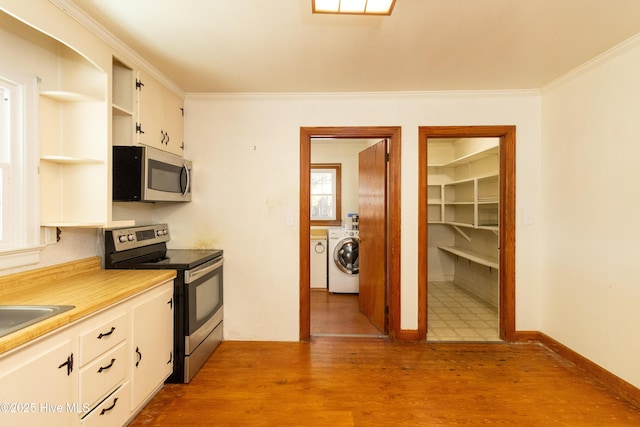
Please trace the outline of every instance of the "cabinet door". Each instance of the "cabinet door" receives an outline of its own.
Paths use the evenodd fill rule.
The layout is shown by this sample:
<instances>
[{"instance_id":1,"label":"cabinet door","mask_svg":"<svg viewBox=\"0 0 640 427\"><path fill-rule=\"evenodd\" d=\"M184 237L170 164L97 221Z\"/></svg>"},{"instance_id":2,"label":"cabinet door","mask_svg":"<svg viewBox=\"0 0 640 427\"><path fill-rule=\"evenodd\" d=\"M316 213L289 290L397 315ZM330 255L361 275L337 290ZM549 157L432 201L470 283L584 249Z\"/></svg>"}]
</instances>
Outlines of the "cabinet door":
<instances>
[{"instance_id":1,"label":"cabinet door","mask_svg":"<svg viewBox=\"0 0 640 427\"><path fill-rule=\"evenodd\" d=\"M138 143L182 156L182 149L184 129L182 109L183 99L171 92L150 76L140 70L138 79L140 83L138 94L138 125L140 129L137 129Z\"/></svg>"},{"instance_id":2,"label":"cabinet door","mask_svg":"<svg viewBox=\"0 0 640 427\"><path fill-rule=\"evenodd\" d=\"M164 150L164 135L161 133L164 110L162 92L163 89L159 82L152 78L141 70L138 75L138 116L136 128L138 143Z\"/></svg>"},{"instance_id":3,"label":"cabinet door","mask_svg":"<svg viewBox=\"0 0 640 427\"><path fill-rule=\"evenodd\" d=\"M169 91L165 90L164 105L164 130L166 138L165 150L183 157L184 135L184 127L183 110L184 102L179 96Z\"/></svg>"},{"instance_id":4,"label":"cabinet door","mask_svg":"<svg viewBox=\"0 0 640 427\"><path fill-rule=\"evenodd\" d=\"M0 402L3 406L0 416L0 425L11 426L72 426L77 411L82 410L82 405L77 403L75 393L77 378L77 370L73 364L73 352L71 340L67 337L53 337L0 360L0 372L7 372L0 375Z\"/></svg>"},{"instance_id":5,"label":"cabinet door","mask_svg":"<svg viewBox=\"0 0 640 427\"><path fill-rule=\"evenodd\" d=\"M172 281L147 297L141 297L140 302L133 307L132 312L133 331L132 348L133 354L132 365L132 409L136 410L150 395L154 390L160 386L173 370L173 282Z\"/></svg>"}]
</instances>

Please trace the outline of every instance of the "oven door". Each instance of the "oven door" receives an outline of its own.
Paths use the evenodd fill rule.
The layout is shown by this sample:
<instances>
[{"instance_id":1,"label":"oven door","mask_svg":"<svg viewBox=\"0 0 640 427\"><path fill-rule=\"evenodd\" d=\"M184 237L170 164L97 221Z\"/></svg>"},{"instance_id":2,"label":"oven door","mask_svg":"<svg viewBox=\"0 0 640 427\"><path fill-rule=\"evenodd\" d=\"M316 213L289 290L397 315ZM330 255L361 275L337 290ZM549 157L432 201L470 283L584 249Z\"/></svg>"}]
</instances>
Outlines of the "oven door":
<instances>
[{"instance_id":1,"label":"oven door","mask_svg":"<svg viewBox=\"0 0 640 427\"><path fill-rule=\"evenodd\" d=\"M222 320L223 316L223 259L219 258L208 262L191 270L185 271L184 281L185 299L186 306L185 311L185 351L186 355L191 354L194 350L213 330Z\"/></svg>"}]
</instances>

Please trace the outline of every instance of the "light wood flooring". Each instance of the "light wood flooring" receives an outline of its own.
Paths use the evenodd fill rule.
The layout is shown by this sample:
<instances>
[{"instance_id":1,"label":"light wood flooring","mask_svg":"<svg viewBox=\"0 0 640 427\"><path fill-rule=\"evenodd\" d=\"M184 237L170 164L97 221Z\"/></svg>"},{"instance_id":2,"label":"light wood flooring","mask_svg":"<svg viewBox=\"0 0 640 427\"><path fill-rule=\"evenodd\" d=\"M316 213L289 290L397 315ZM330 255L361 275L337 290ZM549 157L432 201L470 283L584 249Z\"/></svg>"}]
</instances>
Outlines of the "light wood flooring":
<instances>
[{"instance_id":1,"label":"light wood flooring","mask_svg":"<svg viewBox=\"0 0 640 427\"><path fill-rule=\"evenodd\" d=\"M312 289L310 295L310 303L311 321L310 330L312 336L348 335L363 336L382 336L383 334L369 321L365 315L360 312L359 307L358 294L334 294L322 289Z\"/></svg>"},{"instance_id":2,"label":"light wood flooring","mask_svg":"<svg viewBox=\"0 0 640 427\"><path fill-rule=\"evenodd\" d=\"M413 426L455 425L528 426L640 426L640 410L611 393L571 363L540 344L468 343L400 343L378 338L316 337L310 343L290 342L223 342L189 385L167 384L133 421L132 426L354 426L404 425Z\"/></svg>"}]
</instances>

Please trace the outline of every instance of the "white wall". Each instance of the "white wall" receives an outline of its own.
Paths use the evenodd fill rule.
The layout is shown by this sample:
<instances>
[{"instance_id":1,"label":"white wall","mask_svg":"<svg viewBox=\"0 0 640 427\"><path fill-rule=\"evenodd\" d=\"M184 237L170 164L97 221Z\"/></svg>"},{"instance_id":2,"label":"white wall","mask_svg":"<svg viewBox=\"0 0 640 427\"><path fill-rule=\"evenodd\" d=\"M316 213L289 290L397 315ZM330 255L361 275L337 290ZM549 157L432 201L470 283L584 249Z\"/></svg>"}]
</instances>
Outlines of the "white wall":
<instances>
[{"instance_id":1,"label":"white wall","mask_svg":"<svg viewBox=\"0 0 640 427\"><path fill-rule=\"evenodd\" d=\"M301 126L402 126L402 193L401 328L417 329L417 224L418 126L426 125L517 125L517 199L526 199L531 207L539 203L540 98L538 92L470 92L462 93L248 95L189 95L185 103L186 155L194 161L194 201L184 206L160 208L158 218L171 223L173 247L219 247L225 250L225 338L236 340L298 340L299 326L299 130ZM517 329L540 330L537 261L539 257L538 224L524 226L517 222Z\"/></svg>"},{"instance_id":2,"label":"white wall","mask_svg":"<svg viewBox=\"0 0 640 427\"><path fill-rule=\"evenodd\" d=\"M0 271L0 276L7 275L30 270L59 264L86 258L101 255L103 250L102 235L102 231L89 228L61 228L60 242L45 246L40 253L40 261L36 264L19 267ZM41 229L41 241L44 241L43 231Z\"/></svg>"},{"instance_id":3,"label":"white wall","mask_svg":"<svg viewBox=\"0 0 640 427\"><path fill-rule=\"evenodd\" d=\"M543 94L542 201L542 223L541 282L542 331L636 386L640 388L640 371L638 367L640 348L637 329L640 324L640 280L637 273L640 207L640 169L638 165L640 152L640 38L636 38L626 45L591 63L546 89Z\"/></svg>"}]
</instances>

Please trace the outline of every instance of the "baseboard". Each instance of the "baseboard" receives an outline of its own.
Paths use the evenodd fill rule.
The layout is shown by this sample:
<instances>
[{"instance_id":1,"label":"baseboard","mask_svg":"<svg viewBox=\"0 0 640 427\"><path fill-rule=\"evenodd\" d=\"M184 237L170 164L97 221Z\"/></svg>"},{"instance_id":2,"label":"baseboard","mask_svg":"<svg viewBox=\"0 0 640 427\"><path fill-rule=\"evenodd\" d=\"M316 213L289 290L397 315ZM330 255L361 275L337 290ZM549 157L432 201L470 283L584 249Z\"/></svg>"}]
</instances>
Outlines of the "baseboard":
<instances>
[{"instance_id":1,"label":"baseboard","mask_svg":"<svg viewBox=\"0 0 640 427\"><path fill-rule=\"evenodd\" d=\"M516 331L513 341L522 342L538 341L562 357L570 361L600 383L623 399L629 402L635 406L640 408L640 389L627 382L561 343L541 332L533 331Z\"/></svg>"},{"instance_id":2,"label":"baseboard","mask_svg":"<svg viewBox=\"0 0 640 427\"><path fill-rule=\"evenodd\" d=\"M430 274L428 277L428 281L430 282L434 281L435 282L453 282L454 280L454 275L452 274Z\"/></svg>"},{"instance_id":3,"label":"baseboard","mask_svg":"<svg viewBox=\"0 0 640 427\"><path fill-rule=\"evenodd\" d=\"M396 333L392 336L390 336L390 339L405 342L423 342L425 339L423 335L420 330L408 329L402 329Z\"/></svg>"}]
</instances>

